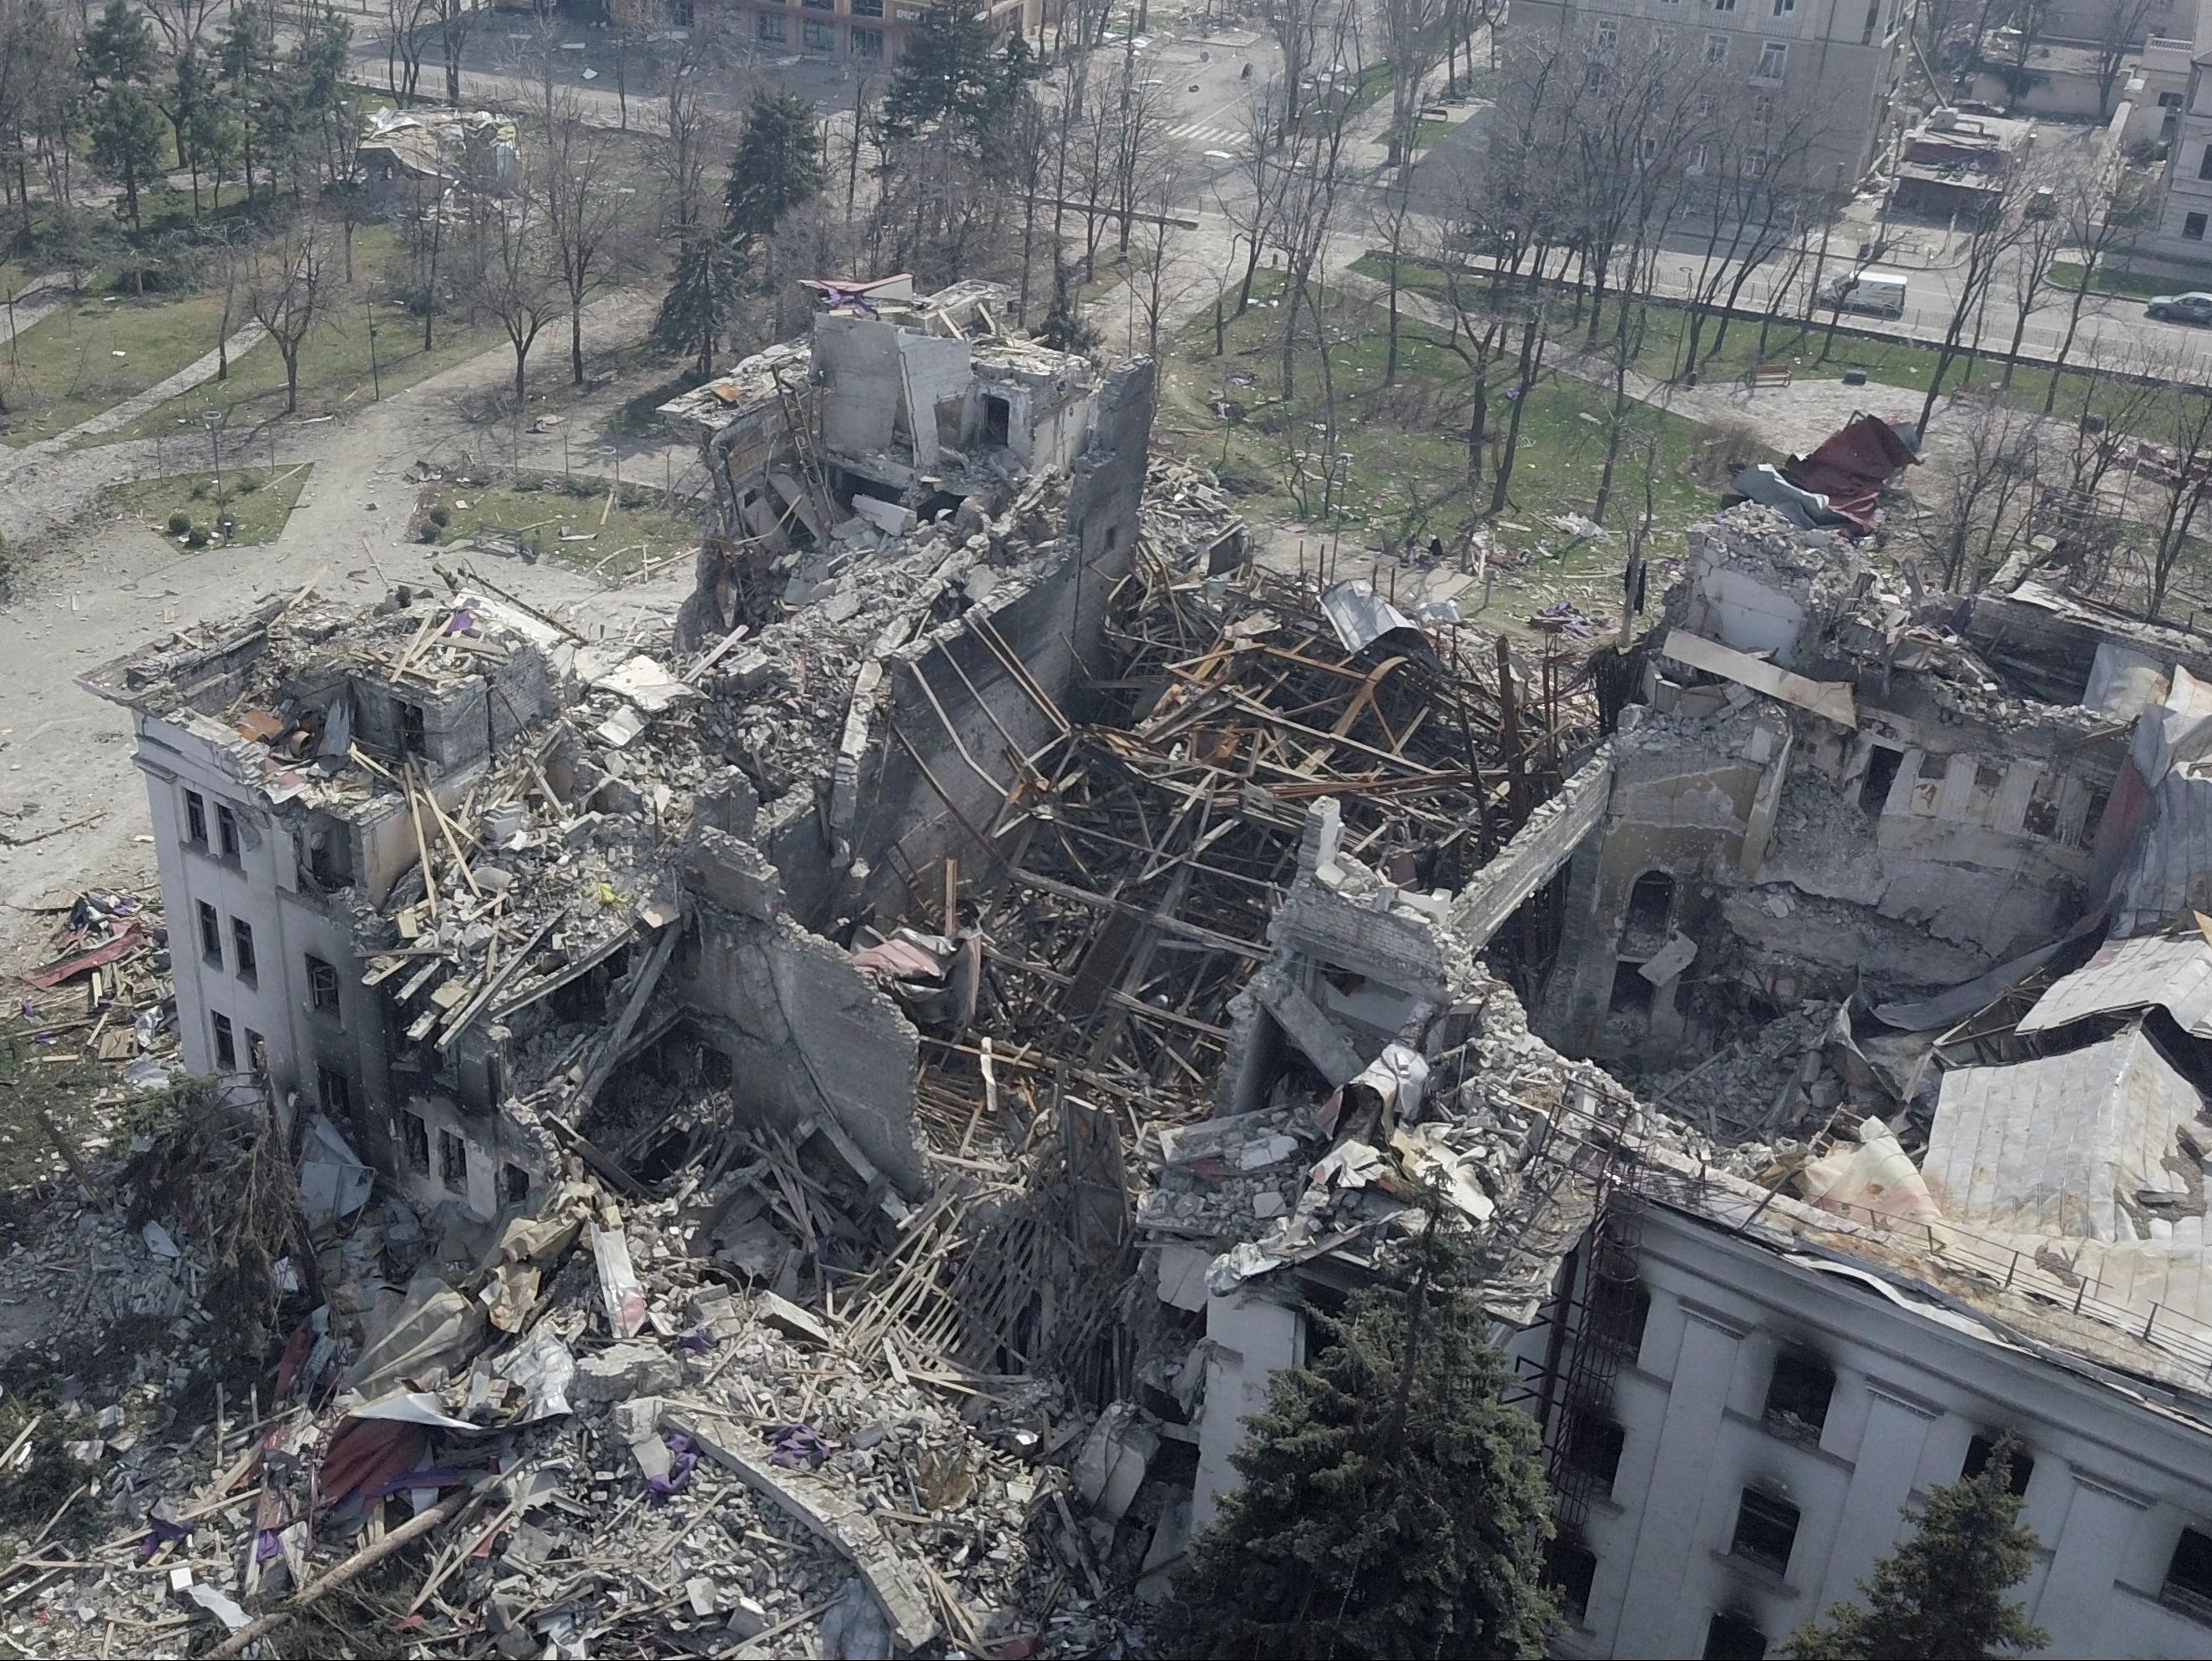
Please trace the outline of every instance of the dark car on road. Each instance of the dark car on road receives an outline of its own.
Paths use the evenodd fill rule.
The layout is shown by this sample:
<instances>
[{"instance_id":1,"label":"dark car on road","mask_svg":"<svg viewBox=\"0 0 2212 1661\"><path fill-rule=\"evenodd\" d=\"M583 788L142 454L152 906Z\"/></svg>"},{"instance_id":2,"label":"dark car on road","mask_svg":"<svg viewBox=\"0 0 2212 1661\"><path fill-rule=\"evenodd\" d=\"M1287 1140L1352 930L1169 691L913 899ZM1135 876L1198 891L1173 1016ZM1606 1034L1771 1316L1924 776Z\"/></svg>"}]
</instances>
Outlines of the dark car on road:
<instances>
[{"instance_id":1,"label":"dark car on road","mask_svg":"<svg viewBox=\"0 0 2212 1661\"><path fill-rule=\"evenodd\" d=\"M2197 325L2212 324L2212 293L2191 292L2175 295L2164 295L2153 298L2146 306L2146 315L2151 318Z\"/></svg>"}]
</instances>

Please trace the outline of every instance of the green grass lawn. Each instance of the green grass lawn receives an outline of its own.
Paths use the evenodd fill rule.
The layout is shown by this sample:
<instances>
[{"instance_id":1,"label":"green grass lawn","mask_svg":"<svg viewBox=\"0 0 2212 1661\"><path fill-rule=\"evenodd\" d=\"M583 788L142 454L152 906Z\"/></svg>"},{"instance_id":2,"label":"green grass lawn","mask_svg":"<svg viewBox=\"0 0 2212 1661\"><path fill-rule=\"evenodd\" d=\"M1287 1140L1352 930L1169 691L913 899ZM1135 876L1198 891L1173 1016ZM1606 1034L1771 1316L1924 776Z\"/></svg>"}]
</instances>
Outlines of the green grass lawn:
<instances>
[{"instance_id":1,"label":"green grass lawn","mask_svg":"<svg viewBox=\"0 0 2212 1661\"><path fill-rule=\"evenodd\" d=\"M1488 427L1492 446L1479 486L1468 481L1468 369L1420 324L1402 325L1399 378L1384 386L1388 348L1382 307L1361 299L1335 295L1329 308L1338 402L1338 479L1324 508L1319 490L1296 488L1294 453L1322 448L1320 370L1310 344L1302 345L1298 382L1290 404L1281 403L1275 337L1282 313L1268 304L1280 281L1270 274L1253 309L1229 326L1227 354L1214 357L1210 317L1186 331L1168 355L1158 434L1161 442L1217 471L1259 513L1302 522L1357 544L1420 545L1437 535L1449 545L1487 512L1497 447L1511 412L1510 367L1493 368ZM1644 442L1650 444L1655 532L1680 531L1717 508L1711 435L1694 422L1638 405L1629 419L1634 439L1618 457L1606 539L1577 543L1552 519L1594 512L1607 446L1609 401L1601 388L1554 373L1539 380L1524 414L1507 509L1491 526L1497 540L1519 558L1531 588L1571 592L1577 582L1612 581L1624 551L1623 532L1643 509ZM1243 422L1224 425L1212 411L1217 396L1244 405Z\"/></svg>"},{"instance_id":2,"label":"green grass lawn","mask_svg":"<svg viewBox=\"0 0 2212 1661\"><path fill-rule=\"evenodd\" d=\"M489 533L518 534L530 551L614 576L637 571L642 565L689 551L699 545L696 514L665 510L658 505L658 493L630 484L616 489L610 506L608 483L579 477L568 484L527 475L490 482L447 482L424 509L425 522L438 546L465 545Z\"/></svg>"},{"instance_id":3,"label":"green grass lawn","mask_svg":"<svg viewBox=\"0 0 2212 1661\"><path fill-rule=\"evenodd\" d=\"M1706 319L1698 340L1699 374L1707 380L1741 378L1757 363L1786 363L1801 374L1838 378L1850 368L1863 370L1871 382L1923 393L1934 376L1940 353L1931 345L1854 332L1863 323L1818 315L1809 326L1796 317L1778 318L1763 332L1758 319L1731 319L1717 352L1714 349L1718 319ZM1987 351L1970 362L1962 356L1954 359L1944 382L1947 394L1971 391L1996 394L2014 408L2040 411L2051 381L2051 371L2039 363L2021 362L2006 385L2002 353L2009 338L2001 335L1984 343ZM1662 380L1681 374L1691 316L1687 308L1670 301L1648 301L1643 340L1634 367ZM2070 368L2061 373L2054 412L2070 417L2081 414L2085 392L2089 411L2112 419L2136 405L2134 389ZM1430 262L1401 259L1401 286L1439 300L1449 294L1445 276ZM2178 412L2171 401L2133 418L2136 435L2162 442L2171 439ZM1553 340L1571 348L1583 345L1587 331L1572 321L1571 301L1556 290ZM1479 273L1459 280L1459 298L1471 308L1487 301L1490 286ZM1370 252L1354 263L1353 270L1378 281L1389 280L1388 257ZM2065 295L2057 292L2036 317L2043 323L2063 319ZM1614 313L1610 298L1605 316L1608 331ZM2174 399L2197 395L2183 388Z\"/></svg>"},{"instance_id":4,"label":"green grass lawn","mask_svg":"<svg viewBox=\"0 0 2212 1661\"><path fill-rule=\"evenodd\" d=\"M1424 119L1417 125L1413 139L1413 148L1417 150L1426 149L1451 133L1457 124L1448 120Z\"/></svg>"},{"instance_id":5,"label":"green grass lawn","mask_svg":"<svg viewBox=\"0 0 2212 1661\"><path fill-rule=\"evenodd\" d=\"M0 347L0 391L9 410L0 422L0 442L16 447L52 436L167 378L215 348L222 313L221 295L204 294L171 299L102 298L88 292Z\"/></svg>"},{"instance_id":6,"label":"green grass lawn","mask_svg":"<svg viewBox=\"0 0 2212 1661\"><path fill-rule=\"evenodd\" d=\"M2089 285L2092 292L2124 298L2147 299L2188 290L2185 280L2169 277L2156 277L2108 268L2094 274ZM2051 286L2070 295L2081 283L2082 267L2077 261L2054 260L2047 269L2045 281Z\"/></svg>"},{"instance_id":7,"label":"green grass lawn","mask_svg":"<svg viewBox=\"0 0 2212 1661\"><path fill-rule=\"evenodd\" d=\"M255 546L272 541L281 533L309 478L313 465L302 463L276 469L247 467L222 472L219 501L215 474L207 469L117 486L112 494L120 509L153 531L183 546ZM227 537L219 527L227 518L233 526ZM189 522L185 531L177 529L177 514Z\"/></svg>"}]
</instances>

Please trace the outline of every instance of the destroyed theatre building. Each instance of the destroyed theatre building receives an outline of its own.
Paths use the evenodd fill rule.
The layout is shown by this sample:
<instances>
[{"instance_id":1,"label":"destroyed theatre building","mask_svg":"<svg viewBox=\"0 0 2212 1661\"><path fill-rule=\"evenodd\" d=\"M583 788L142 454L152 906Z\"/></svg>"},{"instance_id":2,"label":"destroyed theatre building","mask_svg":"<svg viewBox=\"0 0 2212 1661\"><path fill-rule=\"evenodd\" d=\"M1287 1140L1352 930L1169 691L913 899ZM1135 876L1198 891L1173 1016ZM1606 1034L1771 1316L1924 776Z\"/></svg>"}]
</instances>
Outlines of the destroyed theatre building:
<instances>
[{"instance_id":1,"label":"destroyed theatre building","mask_svg":"<svg viewBox=\"0 0 2212 1661\"><path fill-rule=\"evenodd\" d=\"M593 1226L615 1348L576 1365L647 1382L599 1398L746 1470L753 1433L658 1400L742 1305L812 1352L843 1398L928 1394L992 1445L993 1493L1030 1518L976 1557L1103 1599L1116 1574L1155 1601L1236 1475L1231 1459L1274 1372L1305 1358L1310 1318L1364 1283L1439 1197L1472 1228L1520 1402L1541 1421L1560 1529L1550 1558L1570 1654L1755 1656L1852 1588L1900 1535L1899 1508L2020 1437L2026 1520L2045 1546L2019 1595L2063 1654L2212 1653L2212 1293L2203 1227L2212 1117L2212 638L2121 618L2021 566L1984 594L1938 595L1886 575L1859 546L1880 478L1832 525L1814 472L1701 527L1651 629L1592 654L1477 632L1441 607L1279 571L1206 476L1149 456L1151 364L1104 367L1008 332L1002 289L819 283L811 326L664 408L706 459L716 500L690 599L659 626L617 640L534 610L470 573L362 612L303 595L108 665L86 684L133 710L151 797L187 1063L265 1090L393 1214L526 1230L593 1193L660 1220L673 1276L722 1313L661 1308ZM898 1646L1036 1628L1040 1615L921 1599L910 1515L829 1493L865 1459L812 1479ZM547 1351L501 1313L505 1268L484 1282L408 1283L409 1310L481 1298L508 1350L428 1366L368 1307L356 1372L465 1431L487 1426L476 1380ZM702 1377L747 1417L752 1382Z\"/></svg>"}]
</instances>

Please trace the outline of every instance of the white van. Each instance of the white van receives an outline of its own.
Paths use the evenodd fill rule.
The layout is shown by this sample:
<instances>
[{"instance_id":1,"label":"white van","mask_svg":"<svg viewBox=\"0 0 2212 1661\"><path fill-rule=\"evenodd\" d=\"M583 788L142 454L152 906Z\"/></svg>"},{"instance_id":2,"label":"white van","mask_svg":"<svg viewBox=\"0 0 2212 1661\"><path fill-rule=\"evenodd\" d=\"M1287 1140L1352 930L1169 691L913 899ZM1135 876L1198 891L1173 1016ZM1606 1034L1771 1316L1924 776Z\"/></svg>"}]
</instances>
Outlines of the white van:
<instances>
[{"instance_id":1,"label":"white van","mask_svg":"<svg viewBox=\"0 0 2212 1661\"><path fill-rule=\"evenodd\" d=\"M1818 296L1821 303L1837 309L1887 318L1901 317L1905 310L1907 283L1904 276L1869 270L1863 270L1836 277L1824 286Z\"/></svg>"}]
</instances>

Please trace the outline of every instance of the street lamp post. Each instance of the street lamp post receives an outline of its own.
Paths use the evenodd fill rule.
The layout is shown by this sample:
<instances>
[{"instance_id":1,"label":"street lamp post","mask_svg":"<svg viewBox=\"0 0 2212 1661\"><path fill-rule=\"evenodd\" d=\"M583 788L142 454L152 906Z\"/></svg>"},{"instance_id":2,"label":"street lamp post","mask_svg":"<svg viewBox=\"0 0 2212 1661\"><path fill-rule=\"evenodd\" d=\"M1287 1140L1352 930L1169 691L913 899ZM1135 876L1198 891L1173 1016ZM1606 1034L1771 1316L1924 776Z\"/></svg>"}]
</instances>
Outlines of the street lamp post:
<instances>
[{"instance_id":1,"label":"street lamp post","mask_svg":"<svg viewBox=\"0 0 2212 1661\"><path fill-rule=\"evenodd\" d=\"M224 503L220 459L219 434L225 413L218 407L210 406L203 411L202 419L209 433L214 475L215 501L219 522Z\"/></svg>"},{"instance_id":2,"label":"street lamp post","mask_svg":"<svg viewBox=\"0 0 2212 1661\"><path fill-rule=\"evenodd\" d=\"M380 401L380 370L377 350L377 342L380 326L374 317L374 302L372 298L365 302L368 313L368 332L371 358L374 401Z\"/></svg>"}]
</instances>

